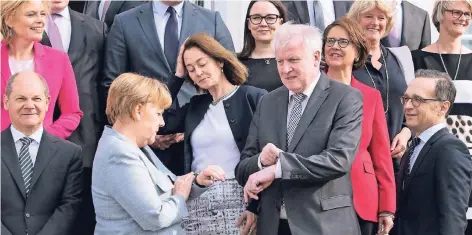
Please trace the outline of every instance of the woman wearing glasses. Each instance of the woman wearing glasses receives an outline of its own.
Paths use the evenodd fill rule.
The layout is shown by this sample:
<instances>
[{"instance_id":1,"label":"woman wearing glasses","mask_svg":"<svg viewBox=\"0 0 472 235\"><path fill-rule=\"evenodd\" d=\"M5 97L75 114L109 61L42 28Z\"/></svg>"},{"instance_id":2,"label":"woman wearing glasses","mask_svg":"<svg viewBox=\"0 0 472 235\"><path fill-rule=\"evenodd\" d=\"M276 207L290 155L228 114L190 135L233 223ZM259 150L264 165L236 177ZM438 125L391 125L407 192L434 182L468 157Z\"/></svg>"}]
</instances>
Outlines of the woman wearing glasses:
<instances>
[{"instance_id":1,"label":"woman wearing glasses","mask_svg":"<svg viewBox=\"0 0 472 235\"><path fill-rule=\"evenodd\" d=\"M472 155L472 65L472 50L462 46L461 37L468 29L472 16L472 0L466 1L436 1L432 17L434 25L439 32L439 39L434 43L420 50L413 51L412 53L415 69L432 69L448 73L456 85L457 94L456 99L450 114L447 119L448 129L466 144Z\"/></svg>"},{"instance_id":2,"label":"woman wearing glasses","mask_svg":"<svg viewBox=\"0 0 472 235\"><path fill-rule=\"evenodd\" d=\"M394 159L394 167L396 172L398 170L400 157L402 157L406 149L408 140L411 138L411 132L408 128L404 126L404 118L403 107L400 101L400 97L406 92L407 85L414 77L414 70L410 50L406 46L395 48L386 48L380 44L380 40L390 32L393 27L393 18L394 10L391 1L381 0L375 0L371 1L354 1L347 16L360 23L369 46L369 56L365 65L354 72L354 76L361 82L380 91L382 97L384 109L387 121L388 131L391 143L391 155Z\"/></svg>"},{"instance_id":3,"label":"woman wearing glasses","mask_svg":"<svg viewBox=\"0 0 472 235\"><path fill-rule=\"evenodd\" d=\"M244 41L242 50L237 57L249 69L249 74L247 84L270 91L282 86L282 82L278 73L277 66L275 59L275 53L271 45L275 30L282 24L287 21L287 15L285 7L281 1L260 1L254 0L250 2L247 12L244 29Z\"/></svg>"},{"instance_id":4,"label":"woman wearing glasses","mask_svg":"<svg viewBox=\"0 0 472 235\"><path fill-rule=\"evenodd\" d=\"M351 176L354 207L358 215L362 235L374 235L377 221L380 226L380 234L389 232L393 225L393 214L395 213L396 203L395 181L390 153L390 146L386 121L381 96L379 91L360 82L352 75L352 71L364 66L368 53L367 43L362 30L358 23L349 18L345 17L335 21L324 30L323 53L327 67L325 71L330 78L351 86L361 91L364 98L362 128L362 134L358 151L352 166Z\"/></svg>"}]
</instances>

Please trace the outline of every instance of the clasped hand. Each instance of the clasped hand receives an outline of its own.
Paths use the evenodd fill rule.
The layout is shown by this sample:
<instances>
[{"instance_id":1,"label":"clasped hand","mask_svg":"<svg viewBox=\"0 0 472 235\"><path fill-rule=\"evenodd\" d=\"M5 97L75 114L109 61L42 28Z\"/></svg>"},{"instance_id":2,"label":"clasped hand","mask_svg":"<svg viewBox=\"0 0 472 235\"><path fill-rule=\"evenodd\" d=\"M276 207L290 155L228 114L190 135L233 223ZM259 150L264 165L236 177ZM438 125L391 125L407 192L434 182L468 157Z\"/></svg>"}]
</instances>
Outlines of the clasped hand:
<instances>
[{"instance_id":1,"label":"clasped hand","mask_svg":"<svg viewBox=\"0 0 472 235\"><path fill-rule=\"evenodd\" d=\"M212 185L215 180L219 180L224 181L225 179L225 174L224 170L220 167L215 165L211 165L206 168L195 178L195 173L191 172L185 175L178 177L174 184L173 195L182 195L186 201L190 194L192 185L195 179L198 184L206 187Z\"/></svg>"}]
</instances>

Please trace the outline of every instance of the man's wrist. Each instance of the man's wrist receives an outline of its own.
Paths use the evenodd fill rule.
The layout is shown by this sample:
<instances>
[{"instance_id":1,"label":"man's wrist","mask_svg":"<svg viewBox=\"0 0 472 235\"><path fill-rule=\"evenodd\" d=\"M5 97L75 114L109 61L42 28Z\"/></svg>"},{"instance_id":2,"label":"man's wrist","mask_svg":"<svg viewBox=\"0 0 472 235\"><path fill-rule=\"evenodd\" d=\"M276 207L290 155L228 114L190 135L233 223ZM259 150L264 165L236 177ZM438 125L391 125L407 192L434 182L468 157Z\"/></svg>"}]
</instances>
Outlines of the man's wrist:
<instances>
[{"instance_id":1,"label":"man's wrist","mask_svg":"<svg viewBox=\"0 0 472 235\"><path fill-rule=\"evenodd\" d=\"M198 182L198 178L200 174L201 173L194 173L195 178L194 179L194 184L199 187L202 188L207 187L203 185Z\"/></svg>"}]
</instances>

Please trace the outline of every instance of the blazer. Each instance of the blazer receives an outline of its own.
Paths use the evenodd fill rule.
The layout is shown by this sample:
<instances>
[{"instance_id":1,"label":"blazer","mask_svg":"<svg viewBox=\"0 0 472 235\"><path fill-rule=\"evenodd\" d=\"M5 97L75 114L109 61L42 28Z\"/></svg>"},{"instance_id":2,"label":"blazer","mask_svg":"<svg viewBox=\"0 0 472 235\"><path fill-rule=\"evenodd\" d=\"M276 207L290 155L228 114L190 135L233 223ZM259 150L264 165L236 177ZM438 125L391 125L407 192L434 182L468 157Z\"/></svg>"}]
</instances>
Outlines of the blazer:
<instances>
[{"instance_id":1,"label":"blazer","mask_svg":"<svg viewBox=\"0 0 472 235\"><path fill-rule=\"evenodd\" d=\"M237 181L244 186L249 176L259 170L258 163L259 154L268 143L272 143L283 151L279 156L282 175L282 179L275 179L273 183L260 194L260 210L257 223L258 228L264 228L256 230L258 235L270 235L277 234L278 229L281 200L283 196L288 220L292 234L343 235L359 235L360 231L356 213L353 207L350 173L351 167L357 152L361 136L362 109L363 105L361 92L354 88L330 79L322 73L308 102L294 133L291 144L287 147L287 120L289 97L289 92L285 85L264 96L256 110L250 127L246 145L241 154L242 159L237 166L235 172Z\"/></svg>"},{"instance_id":2,"label":"blazer","mask_svg":"<svg viewBox=\"0 0 472 235\"><path fill-rule=\"evenodd\" d=\"M394 178L393 166L390 154L390 143L386 120L381 96L379 91L364 84L358 81L353 77L351 82L351 86L357 89L362 93L364 101L363 110L362 129L362 133L358 152L353 163L351 173L351 178L353 190L353 198L355 210L360 217L364 220L377 222L379 212L386 212L395 213L396 205L395 176Z\"/></svg>"},{"instance_id":3,"label":"blazer","mask_svg":"<svg viewBox=\"0 0 472 235\"><path fill-rule=\"evenodd\" d=\"M305 1L283 1L283 3L287 9L288 13L288 17L290 21L294 21L299 24L310 24L310 20L307 2ZM348 13L352 3L351 1L343 1L333 0L333 2L335 13L335 18L338 19L344 16Z\"/></svg>"},{"instance_id":4,"label":"blazer","mask_svg":"<svg viewBox=\"0 0 472 235\"><path fill-rule=\"evenodd\" d=\"M468 206L468 202L472 187L472 162L467 148L463 142L458 139L445 128L437 132L429 139L421 150L414 164L409 177L405 182L402 189L403 174L408 166L406 156L402 159L399 172L397 178L397 196L398 200L397 212L394 230L391 234L402 235L415 235L419 234L438 235L454 235L464 234L467 224L466 214Z\"/></svg>"},{"instance_id":5,"label":"blazer","mask_svg":"<svg viewBox=\"0 0 472 235\"><path fill-rule=\"evenodd\" d=\"M405 78L407 85L415 78L414 71L414 66L413 61L410 50L407 46L401 46L403 47L387 48L393 55L397 60L401 68Z\"/></svg>"},{"instance_id":6,"label":"blazer","mask_svg":"<svg viewBox=\"0 0 472 235\"><path fill-rule=\"evenodd\" d=\"M63 235L72 233L73 224L78 214L81 201L82 187L82 171L81 148L75 144L52 135L44 131L40 143L32 174L30 194L27 198L17 152L10 127L1 132L1 189L3 193L1 199L1 209L2 235L14 234L47 235Z\"/></svg>"},{"instance_id":7,"label":"blazer","mask_svg":"<svg viewBox=\"0 0 472 235\"><path fill-rule=\"evenodd\" d=\"M71 36L70 45L67 53L71 62L75 77L78 90L80 108L84 114L77 129L72 133L68 140L81 146L84 163L84 167L91 168L96 148L104 123L105 104L99 90L103 65L105 41L107 32L107 28L104 23L76 11L69 10L71 22ZM44 45L51 46L48 36L45 34L41 43ZM57 107L54 114L54 118L58 117L61 112Z\"/></svg>"},{"instance_id":8,"label":"blazer","mask_svg":"<svg viewBox=\"0 0 472 235\"><path fill-rule=\"evenodd\" d=\"M105 15L105 19L101 21L105 23L110 28L114 21L115 16L121 13L136 7L148 1L131 1L133 0L117 1L111 1L108 9ZM101 2L100 0L96 1L91 0L87 0L84 5L83 9L83 13L100 21L98 10L99 10L99 6Z\"/></svg>"},{"instance_id":9,"label":"blazer","mask_svg":"<svg viewBox=\"0 0 472 235\"><path fill-rule=\"evenodd\" d=\"M173 183L177 177L166 168L154 154L149 147L139 148L124 136L107 125L99 142L92 170L92 194L97 223L95 227L95 235L181 235L185 234L180 224L183 218L188 216L185 199L182 195L172 195ZM189 199L196 198L208 188L199 188L194 183Z\"/></svg>"},{"instance_id":10,"label":"blazer","mask_svg":"<svg viewBox=\"0 0 472 235\"><path fill-rule=\"evenodd\" d=\"M135 72L168 83L172 78L175 73L175 68L171 68L168 63L165 55L163 45L160 45L159 38L163 36L157 34L154 18L152 1L149 2L117 16L108 36L106 49L104 73L102 84L107 92L113 80L121 74L125 72ZM222 45L229 50L234 51L234 48L230 32L224 23L219 13L198 6L185 0L183 4L182 25L179 40L179 47L190 36L196 33L205 32L212 36ZM195 89L192 91L186 89L188 99L195 94Z\"/></svg>"},{"instance_id":11,"label":"blazer","mask_svg":"<svg viewBox=\"0 0 472 235\"><path fill-rule=\"evenodd\" d=\"M41 45L40 43L34 42L34 62L35 72L42 76L46 81L49 88L50 101L49 106L44 119L44 128L51 134L64 139L69 137L77 127L83 114L79 106L78 92L72 67L68 57L65 53L49 47ZM2 104L8 79L12 76L9 64L8 46L4 40L1 44L1 80ZM10 118L8 112L2 105L1 111L1 131L5 130L10 124ZM62 113L56 121L53 121L53 115L56 102L58 103Z\"/></svg>"},{"instance_id":12,"label":"blazer","mask_svg":"<svg viewBox=\"0 0 472 235\"><path fill-rule=\"evenodd\" d=\"M409 50L414 50L421 49L431 44L431 33L430 18L428 12L420 8L409 2L404 0L401 4L403 13L402 24L403 22L402 29L400 46L408 46ZM388 37L384 37L381 41L385 47L390 47L390 43Z\"/></svg>"}]
</instances>

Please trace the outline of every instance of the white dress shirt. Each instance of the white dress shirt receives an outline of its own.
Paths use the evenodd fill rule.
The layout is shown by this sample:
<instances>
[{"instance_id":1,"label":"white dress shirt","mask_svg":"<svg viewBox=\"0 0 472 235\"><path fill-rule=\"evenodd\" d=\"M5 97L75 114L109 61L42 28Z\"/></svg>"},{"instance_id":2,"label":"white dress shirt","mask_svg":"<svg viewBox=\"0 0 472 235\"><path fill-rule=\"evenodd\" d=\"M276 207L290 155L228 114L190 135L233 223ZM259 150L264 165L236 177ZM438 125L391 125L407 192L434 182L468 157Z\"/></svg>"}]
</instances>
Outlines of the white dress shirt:
<instances>
[{"instance_id":1,"label":"white dress shirt","mask_svg":"<svg viewBox=\"0 0 472 235\"><path fill-rule=\"evenodd\" d=\"M32 138L34 140L30 143L29 148L29 153L34 166L36 159L39 148L39 147L43 132L43 127L41 126L38 130L28 137ZM12 124L11 127L11 131L17 153L18 155L20 151L20 150L23 145L20 139L26 136L15 128Z\"/></svg>"},{"instance_id":2,"label":"white dress shirt","mask_svg":"<svg viewBox=\"0 0 472 235\"><path fill-rule=\"evenodd\" d=\"M402 0L394 0L395 4L394 21L394 26L388 36L389 41L391 47L399 47L401 44L402 31L403 21L403 17ZM414 23L416 22L412 22L410 23Z\"/></svg>"},{"instance_id":3,"label":"white dress shirt","mask_svg":"<svg viewBox=\"0 0 472 235\"><path fill-rule=\"evenodd\" d=\"M170 13L166 12L169 6L166 5L160 1L153 1L152 3L153 7L154 19L157 32L159 39L160 44L163 50L164 50L165 27L170 16ZM184 0L178 4L172 7L176 10L178 26L178 36L180 39L180 33L182 25L182 17Z\"/></svg>"},{"instance_id":4,"label":"white dress shirt","mask_svg":"<svg viewBox=\"0 0 472 235\"><path fill-rule=\"evenodd\" d=\"M70 14L69 9L67 6L64 10L56 14L58 14L62 16L60 17L55 17L54 21L58 28L60 33L63 46L65 52L67 53L68 50L70 45L71 35L72 30Z\"/></svg>"},{"instance_id":5,"label":"white dress shirt","mask_svg":"<svg viewBox=\"0 0 472 235\"><path fill-rule=\"evenodd\" d=\"M334 5L333 0L319 0L323 9L323 14L324 24L326 28L329 24L331 24L336 19ZM310 25L314 26L315 18L314 10L313 5L313 0L307 0L308 9L310 20Z\"/></svg>"},{"instance_id":6,"label":"white dress shirt","mask_svg":"<svg viewBox=\"0 0 472 235\"><path fill-rule=\"evenodd\" d=\"M446 127L446 123L442 122L431 127L422 132L418 137L420 139L420 143L416 146L411 157L410 162L410 172L411 172L418 156L424 146L429 139L437 132L442 129Z\"/></svg>"}]
</instances>

